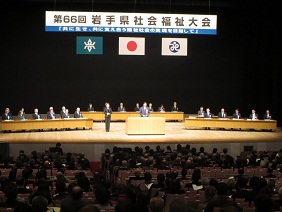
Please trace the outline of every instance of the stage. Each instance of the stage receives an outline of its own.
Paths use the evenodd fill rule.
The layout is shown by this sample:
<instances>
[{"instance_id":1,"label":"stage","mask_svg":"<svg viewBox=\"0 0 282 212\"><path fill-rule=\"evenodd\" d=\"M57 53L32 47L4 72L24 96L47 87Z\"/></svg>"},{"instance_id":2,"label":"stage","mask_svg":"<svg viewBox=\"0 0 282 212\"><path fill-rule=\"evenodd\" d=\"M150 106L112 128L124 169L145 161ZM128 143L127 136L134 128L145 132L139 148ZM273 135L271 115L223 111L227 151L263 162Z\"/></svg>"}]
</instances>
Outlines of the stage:
<instances>
[{"instance_id":1,"label":"stage","mask_svg":"<svg viewBox=\"0 0 282 212\"><path fill-rule=\"evenodd\" d=\"M105 125L101 122L94 122L92 130L83 130L57 131L31 132L22 132L2 133L0 136L0 142L7 141L16 144L39 143L54 143L58 142L65 143L81 143L102 144L106 143L117 144L157 143L164 144L191 143L189 144L210 143L238 143L261 142L282 142L282 133L279 127L276 132L254 131L224 130L210 129L212 130L199 129L185 129L183 122L166 122L165 127L165 135L126 135L126 126L125 122L112 122L110 132L105 132Z\"/></svg>"},{"instance_id":2,"label":"stage","mask_svg":"<svg viewBox=\"0 0 282 212\"><path fill-rule=\"evenodd\" d=\"M251 146L257 150L275 150L281 148L282 134L280 127L276 132L252 131L238 131L193 129L189 130L185 129L184 122L165 122L165 135L126 135L126 122L112 122L110 132L105 132L105 124L102 122L94 122L92 130L85 130L55 131L33 132L22 132L0 133L0 142L9 142L10 155L17 156L19 151L24 150L28 155L33 150L41 152L48 148L58 142L62 143L62 147L65 152L85 153L85 156L91 161L99 161L101 155L107 148L111 149L116 145L120 147L127 147L134 148L136 145L143 148L147 145L154 149L159 145L164 149L169 144L174 150L179 143L183 145L189 144L197 149L203 146L205 150L210 152L215 146L220 152L224 147L228 148L228 152L235 157L243 151L245 146Z\"/></svg>"}]
</instances>

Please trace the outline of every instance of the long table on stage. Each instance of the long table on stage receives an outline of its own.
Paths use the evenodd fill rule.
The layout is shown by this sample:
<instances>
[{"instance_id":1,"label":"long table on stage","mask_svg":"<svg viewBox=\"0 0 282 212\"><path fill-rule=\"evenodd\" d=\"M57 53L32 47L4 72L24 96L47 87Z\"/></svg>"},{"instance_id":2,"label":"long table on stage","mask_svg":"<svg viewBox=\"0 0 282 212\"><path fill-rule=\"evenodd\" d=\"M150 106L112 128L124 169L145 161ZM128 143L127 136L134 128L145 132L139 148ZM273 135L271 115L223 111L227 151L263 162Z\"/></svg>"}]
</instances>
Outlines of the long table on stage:
<instances>
[{"instance_id":1,"label":"long table on stage","mask_svg":"<svg viewBox=\"0 0 282 212\"><path fill-rule=\"evenodd\" d=\"M87 128L92 129L93 124L93 120L88 118L71 118L67 119L51 119L31 120L24 120L6 121L2 121L1 123L2 131L15 130L30 130L51 129L55 129L76 128Z\"/></svg>"},{"instance_id":2,"label":"long table on stage","mask_svg":"<svg viewBox=\"0 0 282 212\"><path fill-rule=\"evenodd\" d=\"M275 131L277 127L277 121L273 120L260 120L230 119L208 119L202 118L204 119L194 118L185 118L185 128L203 128L207 127L212 128L230 128L249 129L270 130L271 130Z\"/></svg>"},{"instance_id":3,"label":"long table on stage","mask_svg":"<svg viewBox=\"0 0 282 212\"><path fill-rule=\"evenodd\" d=\"M166 122L167 121L171 121L171 120L175 121L175 120L179 121L183 121L184 116L184 112L151 112L150 115L150 117L165 117ZM139 112L113 112L111 116L111 121L127 121L125 120L129 117L140 117L140 116ZM93 121L102 121L105 119L104 114L103 112L86 112L84 111L80 113L82 113L83 117L85 117L93 119Z\"/></svg>"},{"instance_id":4,"label":"long table on stage","mask_svg":"<svg viewBox=\"0 0 282 212\"><path fill-rule=\"evenodd\" d=\"M165 117L128 117L126 120L126 134L131 135L140 135L144 134L151 135L158 135L165 134Z\"/></svg>"}]
</instances>

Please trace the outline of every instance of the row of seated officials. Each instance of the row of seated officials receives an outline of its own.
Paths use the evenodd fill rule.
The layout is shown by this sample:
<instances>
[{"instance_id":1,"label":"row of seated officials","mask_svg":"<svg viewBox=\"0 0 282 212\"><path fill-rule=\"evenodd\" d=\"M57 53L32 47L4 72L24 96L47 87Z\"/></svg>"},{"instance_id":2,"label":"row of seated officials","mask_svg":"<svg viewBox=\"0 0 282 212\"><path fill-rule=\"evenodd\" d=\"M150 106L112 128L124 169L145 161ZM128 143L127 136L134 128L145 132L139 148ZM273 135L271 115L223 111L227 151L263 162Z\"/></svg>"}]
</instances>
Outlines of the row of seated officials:
<instances>
[{"instance_id":1,"label":"row of seated officials","mask_svg":"<svg viewBox=\"0 0 282 212\"><path fill-rule=\"evenodd\" d=\"M6 108L3 114L2 115L2 120L12 120L13 118L12 113L11 113L9 108ZM62 110L60 112L60 118L70 118L69 110L64 106L62 106ZM53 107L50 107L48 112L47 113L47 119L55 119L56 117ZM17 119L20 120L25 120L26 118L24 108L21 108L18 113ZM35 107L33 115L32 116L33 119L42 119L42 117L39 112L37 107L36 109ZM74 118L83 118L83 117L78 106L76 110L73 115ZM120 105L117 110L119 112L126 112L126 109L123 105L123 103L120 103ZM174 102L171 111L177 112L179 110L176 102ZM93 106L92 103L89 103L89 107L88 107L87 111L91 112L95 111ZM158 109L159 112L165 112L165 108L162 104ZM134 111L140 111L139 103L136 103L136 106L134 107ZM151 102L148 107L150 111L154 111L153 107Z\"/></svg>"},{"instance_id":2,"label":"row of seated officials","mask_svg":"<svg viewBox=\"0 0 282 212\"><path fill-rule=\"evenodd\" d=\"M214 116L208 107L205 111L203 107L200 107L199 112L198 110L198 115L207 118L211 118ZM12 120L13 118L9 108L6 108L4 113L2 115L2 120ZM64 106L63 106L61 111L60 112L60 117L63 118L70 118L69 110ZM50 107L48 112L47 113L47 119L55 119L56 117L53 107ZM22 120L26 119L24 109L22 107L18 114L18 120ZM249 116L249 119L257 120L259 117L254 108ZM37 108L35 108L33 113L32 116L33 119L41 119L42 117L39 113ZM266 120L270 120L272 119L272 115L271 115L269 110L266 110L265 114L263 115L263 119ZM218 118L226 118L228 117L226 113L224 108L222 108L220 112L218 114ZM240 119L242 118L241 114L238 109L236 109L232 116L235 119ZM74 113L74 118L81 118L83 117L81 113L80 114L80 109L81 108L77 107L75 112ZM123 103L120 103L120 105L117 110L119 112L124 112L127 110L126 109L123 105ZM177 102L174 102L171 111L175 112L179 111L179 109L177 105ZM90 102L87 111L92 112L94 112L94 108ZM165 108L162 104L158 109L159 112L166 112ZM136 103L136 106L134 107L134 111L140 111L140 108L139 103ZM148 108L151 112L155 110L153 108L151 102L148 107Z\"/></svg>"},{"instance_id":3,"label":"row of seated officials","mask_svg":"<svg viewBox=\"0 0 282 212\"><path fill-rule=\"evenodd\" d=\"M206 112L202 106L201 106L198 112L198 116L201 116L205 118L211 118L215 115L213 114L212 114L209 108L206 108ZM255 109L252 109L251 113L248 118L253 120L257 120L259 119L259 115L257 114ZM239 109L235 109L235 111L232 116L233 119L242 119L241 112L240 114ZM218 118L228 118L227 114L224 108L222 108L220 112L218 114ZM272 115L271 115L269 110L266 110L265 114L263 116L263 120L270 120L272 119Z\"/></svg>"}]
</instances>

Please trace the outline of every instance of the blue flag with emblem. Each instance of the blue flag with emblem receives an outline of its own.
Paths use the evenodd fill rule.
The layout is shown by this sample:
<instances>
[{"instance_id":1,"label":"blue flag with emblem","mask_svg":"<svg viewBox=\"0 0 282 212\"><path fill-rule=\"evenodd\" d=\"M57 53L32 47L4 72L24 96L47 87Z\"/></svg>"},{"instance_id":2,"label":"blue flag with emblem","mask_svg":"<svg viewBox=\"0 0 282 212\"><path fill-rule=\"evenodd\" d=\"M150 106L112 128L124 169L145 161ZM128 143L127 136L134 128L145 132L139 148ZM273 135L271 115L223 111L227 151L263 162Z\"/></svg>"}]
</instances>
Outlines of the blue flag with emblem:
<instances>
[{"instance_id":1,"label":"blue flag with emblem","mask_svg":"<svg viewBox=\"0 0 282 212\"><path fill-rule=\"evenodd\" d=\"M98 37L90 36L92 37L86 36L77 36L76 41L76 54L96 54L100 55L103 54L103 37Z\"/></svg>"}]
</instances>

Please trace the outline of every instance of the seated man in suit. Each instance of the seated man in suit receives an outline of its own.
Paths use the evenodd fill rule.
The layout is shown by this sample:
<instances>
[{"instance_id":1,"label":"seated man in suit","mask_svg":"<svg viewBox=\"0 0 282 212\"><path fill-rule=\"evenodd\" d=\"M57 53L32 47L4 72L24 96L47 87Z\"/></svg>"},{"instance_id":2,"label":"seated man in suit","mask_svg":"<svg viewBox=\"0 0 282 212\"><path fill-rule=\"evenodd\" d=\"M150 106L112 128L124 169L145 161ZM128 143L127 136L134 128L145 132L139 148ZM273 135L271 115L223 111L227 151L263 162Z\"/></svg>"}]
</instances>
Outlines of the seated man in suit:
<instances>
[{"instance_id":1,"label":"seated man in suit","mask_svg":"<svg viewBox=\"0 0 282 212\"><path fill-rule=\"evenodd\" d=\"M36 108L35 107L34 112L32 115L32 118L35 119L42 119L41 115L38 113L38 109Z\"/></svg>"},{"instance_id":2,"label":"seated man in suit","mask_svg":"<svg viewBox=\"0 0 282 212\"><path fill-rule=\"evenodd\" d=\"M224 108L222 108L220 112L218 114L218 118L227 118L227 113L226 113Z\"/></svg>"},{"instance_id":3,"label":"seated man in suit","mask_svg":"<svg viewBox=\"0 0 282 212\"><path fill-rule=\"evenodd\" d=\"M161 104L161 105L158 109L159 112L165 112L165 109L163 104Z\"/></svg>"},{"instance_id":4,"label":"seated man in suit","mask_svg":"<svg viewBox=\"0 0 282 212\"><path fill-rule=\"evenodd\" d=\"M152 103L149 103L149 108L150 112L153 112L154 111Z\"/></svg>"},{"instance_id":5,"label":"seated man in suit","mask_svg":"<svg viewBox=\"0 0 282 212\"><path fill-rule=\"evenodd\" d=\"M13 118L11 112L10 114L10 109L8 108L6 108L4 113L2 115L2 120L12 120Z\"/></svg>"},{"instance_id":6,"label":"seated man in suit","mask_svg":"<svg viewBox=\"0 0 282 212\"><path fill-rule=\"evenodd\" d=\"M70 118L69 111L68 109L65 109L65 111L62 115L62 118Z\"/></svg>"},{"instance_id":7,"label":"seated man in suit","mask_svg":"<svg viewBox=\"0 0 282 212\"><path fill-rule=\"evenodd\" d=\"M141 117L147 117L150 115L150 111L148 106L147 108L147 104L148 103L144 102L142 107L140 109L140 113Z\"/></svg>"},{"instance_id":8,"label":"seated man in suit","mask_svg":"<svg viewBox=\"0 0 282 212\"><path fill-rule=\"evenodd\" d=\"M140 110L139 103L136 103L136 106L134 107L134 111L139 112Z\"/></svg>"},{"instance_id":9,"label":"seated man in suit","mask_svg":"<svg viewBox=\"0 0 282 212\"><path fill-rule=\"evenodd\" d=\"M239 108L235 109L235 113L233 113L233 118L236 119L241 119L241 114L239 113L239 109L237 109Z\"/></svg>"},{"instance_id":10,"label":"seated man in suit","mask_svg":"<svg viewBox=\"0 0 282 212\"><path fill-rule=\"evenodd\" d=\"M54 112L53 107L50 107L48 112L47 113L47 119L56 119L56 114Z\"/></svg>"},{"instance_id":11,"label":"seated man in suit","mask_svg":"<svg viewBox=\"0 0 282 212\"><path fill-rule=\"evenodd\" d=\"M80 109L81 108L77 107L75 113L74 114L74 118L83 118L82 114L80 113Z\"/></svg>"},{"instance_id":12,"label":"seated man in suit","mask_svg":"<svg viewBox=\"0 0 282 212\"><path fill-rule=\"evenodd\" d=\"M178 112L179 110L177 104L177 102L174 102L172 107L171 110L173 112Z\"/></svg>"},{"instance_id":13,"label":"seated man in suit","mask_svg":"<svg viewBox=\"0 0 282 212\"><path fill-rule=\"evenodd\" d=\"M25 112L23 107L19 110L18 115L21 113L22 110L24 116L25 116Z\"/></svg>"},{"instance_id":14,"label":"seated man in suit","mask_svg":"<svg viewBox=\"0 0 282 212\"><path fill-rule=\"evenodd\" d=\"M26 120L25 114L23 110L20 110L18 116L18 120Z\"/></svg>"},{"instance_id":15,"label":"seated man in suit","mask_svg":"<svg viewBox=\"0 0 282 212\"><path fill-rule=\"evenodd\" d=\"M93 106L92 103L89 103L89 105L87 109L88 112L94 112L95 111Z\"/></svg>"},{"instance_id":16,"label":"seated man in suit","mask_svg":"<svg viewBox=\"0 0 282 212\"><path fill-rule=\"evenodd\" d=\"M198 116L204 116L205 112L203 106L201 106L199 111L198 112Z\"/></svg>"},{"instance_id":17,"label":"seated man in suit","mask_svg":"<svg viewBox=\"0 0 282 212\"><path fill-rule=\"evenodd\" d=\"M259 119L258 114L256 114L256 112L253 108L251 115L250 113L249 119L255 120Z\"/></svg>"},{"instance_id":18,"label":"seated man in suit","mask_svg":"<svg viewBox=\"0 0 282 212\"><path fill-rule=\"evenodd\" d=\"M204 118L212 118L213 114L211 113L209 108L207 108L206 111L206 113L204 113Z\"/></svg>"},{"instance_id":19,"label":"seated man in suit","mask_svg":"<svg viewBox=\"0 0 282 212\"><path fill-rule=\"evenodd\" d=\"M123 103L120 103L120 106L119 106L117 111L120 112L126 112L126 109L123 105Z\"/></svg>"},{"instance_id":20,"label":"seated man in suit","mask_svg":"<svg viewBox=\"0 0 282 212\"><path fill-rule=\"evenodd\" d=\"M272 115L271 115L269 110L266 110L266 112L263 117L264 120L271 120L272 119Z\"/></svg>"},{"instance_id":21,"label":"seated man in suit","mask_svg":"<svg viewBox=\"0 0 282 212\"><path fill-rule=\"evenodd\" d=\"M65 106L62 106L62 110L60 111L60 115L62 119L64 115L63 116L64 112L65 114L66 108Z\"/></svg>"},{"instance_id":22,"label":"seated man in suit","mask_svg":"<svg viewBox=\"0 0 282 212\"><path fill-rule=\"evenodd\" d=\"M218 207L219 208L223 208L228 206L232 206L235 207L234 211L240 211L237 203L233 201L228 198L228 194L229 188L227 184L222 182L217 185L217 190L218 196L212 200L208 203L205 209L205 211L210 212L214 211L214 208ZM238 210L235 210L236 209Z\"/></svg>"}]
</instances>

